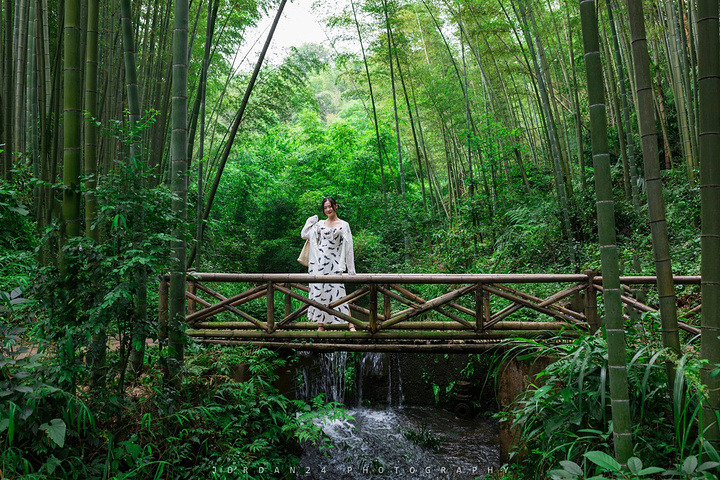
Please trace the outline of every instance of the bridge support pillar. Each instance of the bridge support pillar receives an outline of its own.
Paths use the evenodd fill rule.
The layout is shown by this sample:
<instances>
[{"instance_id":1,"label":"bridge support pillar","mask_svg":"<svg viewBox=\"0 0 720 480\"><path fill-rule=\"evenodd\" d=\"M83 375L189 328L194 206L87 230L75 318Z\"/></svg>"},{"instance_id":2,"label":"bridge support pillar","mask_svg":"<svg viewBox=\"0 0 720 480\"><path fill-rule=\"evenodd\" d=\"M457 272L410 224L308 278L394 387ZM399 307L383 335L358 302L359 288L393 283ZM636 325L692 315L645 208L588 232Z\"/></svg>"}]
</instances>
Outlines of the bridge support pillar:
<instances>
[{"instance_id":1,"label":"bridge support pillar","mask_svg":"<svg viewBox=\"0 0 720 480\"><path fill-rule=\"evenodd\" d=\"M594 278L597 273L591 270L587 270L583 273L588 276L587 285L585 289L585 314L586 320L590 327L590 333L593 333L598 330L601 326L602 321L597 312L597 291L594 285Z\"/></svg>"},{"instance_id":2,"label":"bridge support pillar","mask_svg":"<svg viewBox=\"0 0 720 480\"><path fill-rule=\"evenodd\" d=\"M498 408L503 411L508 412L512 410L518 396L529 388L531 384L536 384L536 378L540 371L554 361L546 357L541 357L530 361L523 361L512 359L505 361L499 370L497 395L498 401ZM523 456L522 451L510 460L510 452L518 450L519 433L518 428L506 422L501 422L499 426L500 454L500 464L520 461Z\"/></svg>"}]
</instances>

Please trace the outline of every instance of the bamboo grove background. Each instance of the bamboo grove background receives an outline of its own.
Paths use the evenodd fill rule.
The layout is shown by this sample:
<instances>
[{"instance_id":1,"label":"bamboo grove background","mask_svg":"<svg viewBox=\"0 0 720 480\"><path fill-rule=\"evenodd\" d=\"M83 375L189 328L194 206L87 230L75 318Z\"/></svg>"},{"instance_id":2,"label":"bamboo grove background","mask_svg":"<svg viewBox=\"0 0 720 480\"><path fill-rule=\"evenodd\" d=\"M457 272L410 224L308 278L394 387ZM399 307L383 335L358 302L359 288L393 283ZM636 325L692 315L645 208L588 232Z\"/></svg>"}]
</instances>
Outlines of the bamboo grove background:
<instances>
[{"instance_id":1,"label":"bamboo grove background","mask_svg":"<svg viewBox=\"0 0 720 480\"><path fill-rule=\"evenodd\" d=\"M42 264L55 263L62 272L74 238L85 237L131 254L156 248L171 261L169 351L179 366L184 346L178 323L184 315L184 271L190 267L267 271L298 269L291 259L300 246L296 231L323 195L335 194L356 233L364 270L467 271L492 268L529 270L550 265L570 271L601 267L604 278L618 277L620 269L658 272L665 347L679 351L672 272L703 274L703 357L709 361L702 375L710 389L707 419L717 411L718 393L711 368L720 362L717 333L720 323L718 245L718 60L717 1L572 1L512 0L436 1L352 0L341 6L319 3L314 10L324 21L332 46L304 45L274 64L264 59L275 28L282 28L282 2L195 0L191 2L3 0L2 6L1 175L4 182L32 186L32 215ZM133 368L142 368L148 276L154 274L149 261L133 265ZM611 287L604 306L614 372L623 372L625 342ZM701 241L676 242L668 231L665 212L701 236ZM629 457L628 425L616 421L616 455L622 463ZM250 30L266 13L276 19L260 38L249 37ZM101 369L106 334L101 326L92 336ZM628 382L613 379L613 397L621 411ZM544 208L514 208L529 197L545 199ZM129 192L144 192L137 203L116 208ZM708 430L709 439L718 440L716 423ZM663 192L663 181L672 182L673 193ZM175 217L154 218L163 209ZM262 53L247 53L257 43ZM132 225L121 237L118 227Z\"/></svg>"}]
</instances>

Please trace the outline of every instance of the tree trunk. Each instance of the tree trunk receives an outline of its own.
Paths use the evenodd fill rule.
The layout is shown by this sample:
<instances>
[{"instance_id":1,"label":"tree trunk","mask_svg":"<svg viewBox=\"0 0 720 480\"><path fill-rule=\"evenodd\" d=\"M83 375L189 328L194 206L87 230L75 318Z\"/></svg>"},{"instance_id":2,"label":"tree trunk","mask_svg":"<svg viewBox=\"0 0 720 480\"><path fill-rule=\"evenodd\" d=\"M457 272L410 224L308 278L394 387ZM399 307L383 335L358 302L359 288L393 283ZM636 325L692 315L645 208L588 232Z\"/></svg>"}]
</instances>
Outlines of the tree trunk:
<instances>
[{"instance_id":1,"label":"tree trunk","mask_svg":"<svg viewBox=\"0 0 720 480\"><path fill-rule=\"evenodd\" d=\"M81 4L80 0L65 0L64 46L64 112L63 119L64 143L63 166L63 206L64 234L65 238L73 238L80 234L81 191L80 187L81 159L82 97L82 83L80 64L80 46L81 28L80 24Z\"/></svg>"},{"instance_id":2,"label":"tree trunk","mask_svg":"<svg viewBox=\"0 0 720 480\"><path fill-rule=\"evenodd\" d=\"M184 335L180 323L185 321L186 309L185 295L186 285L186 251L184 222L187 217L187 94L189 9L187 0L175 0L174 9L172 87L171 180L171 187L175 197L172 202L173 211L180 220L173 228L173 235L169 293L168 354L167 362L168 382L176 388L179 388L181 371L184 360Z\"/></svg>"},{"instance_id":3,"label":"tree trunk","mask_svg":"<svg viewBox=\"0 0 720 480\"><path fill-rule=\"evenodd\" d=\"M622 465L626 465L633 451L632 433L626 365L626 348L621 296L622 290L619 279L619 271L615 229L614 206L608 149L602 64L599 48L597 19L594 0L580 0L580 6L591 122L591 133L597 202L598 226L604 291L603 295L605 306L605 322L607 340L613 434L616 460Z\"/></svg>"},{"instance_id":4,"label":"tree trunk","mask_svg":"<svg viewBox=\"0 0 720 480\"><path fill-rule=\"evenodd\" d=\"M98 121L97 97L98 89L99 27L99 0L88 0L85 82L85 107L90 121L84 122L84 173L87 178L85 194L85 236L93 239L96 243L100 240L99 229L94 226L98 207L95 195L95 191L97 184L97 132L96 121ZM107 367L106 362L107 335L105 326L101 325L97 333L92 332L88 355L91 366L91 375L90 382L92 387L101 387L105 385Z\"/></svg>"},{"instance_id":5,"label":"tree trunk","mask_svg":"<svg viewBox=\"0 0 720 480\"><path fill-rule=\"evenodd\" d=\"M617 29L614 21L612 8L609 1L607 2L608 18L612 34L615 57L615 62L620 86L623 116L624 131L626 138L625 142L630 173L631 190L633 205L636 213L639 214L640 210L640 203L638 190L637 171L635 163L635 149L630 120L625 77L618 38Z\"/></svg>"},{"instance_id":6,"label":"tree trunk","mask_svg":"<svg viewBox=\"0 0 720 480\"><path fill-rule=\"evenodd\" d=\"M540 92L541 101L545 117L546 126L550 140L550 146L554 163L555 179L559 202L563 213L563 224L565 232L571 265L576 268L575 248L573 242L573 238L570 224L568 206L566 191L562 177L561 160L556 139L555 132L550 111L550 104L547 91L544 80L544 76L541 71L535 51L534 43L531 37L526 19L525 8L523 4L523 0L518 3L520 10L527 43L533 62Z\"/></svg>"},{"instance_id":7,"label":"tree trunk","mask_svg":"<svg viewBox=\"0 0 720 480\"><path fill-rule=\"evenodd\" d=\"M130 147L130 164L128 168L139 173L135 180L135 188L141 192L146 188L145 162L140 153L140 137L137 126L141 118L140 98L137 76L135 45L132 21L132 14L130 0L121 0L121 20L124 56L124 62L129 114L129 126L132 136ZM139 266L135 273L134 312L131 328L132 342L129 366L132 373L139 376L144 362L145 342L148 333L146 329L147 321L147 272L144 266ZM136 248L140 249L144 232L144 211L136 212L135 239Z\"/></svg>"},{"instance_id":8,"label":"tree trunk","mask_svg":"<svg viewBox=\"0 0 720 480\"><path fill-rule=\"evenodd\" d=\"M407 205L405 179L401 143L395 83L393 60L393 54L391 32L387 2L383 0L383 7L385 19L389 60L391 89L393 102L393 108L395 123L396 141L401 191L404 210L402 214L403 215L405 258L408 259L410 250L409 235L407 228Z\"/></svg>"},{"instance_id":9,"label":"tree trunk","mask_svg":"<svg viewBox=\"0 0 720 480\"><path fill-rule=\"evenodd\" d=\"M381 174L381 183L383 195L386 199L387 194L384 170L384 165L381 150L381 141L379 131L379 126L377 118L376 106L372 83L361 33L360 26L358 21L354 2L351 0L351 5L353 12L354 22L357 30L367 79L372 108L373 118L373 122L375 130L378 156Z\"/></svg>"},{"instance_id":10,"label":"tree trunk","mask_svg":"<svg viewBox=\"0 0 720 480\"><path fill-rule=\"evenodd\" d=\"M3 147L2 174L2 178L7 181L11 180L12 176L11 172L12 168L13 148L12 138L13 134L13 123L12 119L13 109L14 75L13 60L13 45L11 32L13 31L13 9L11 0L5 0L4 5L5 14L4 21L5 39L3 59L3 90L2 94L3 106L2 110L3 118L3 137L4 143Z\"/></svg>"},{"instance_id":11,"label":"tree trunk","mask_svg":"<svg viewBox=\"0 0 720 480\"><path fill-rule=\"evenodd\" d=\"M720 166L717 154L720 148L720 67L718 60L720 53L717 0L698 1L697 10L699 99L700 125L700 179L702 232L701 237L702 260L701 265L701 290L703 301L701 359L707 361L702 364L701 379L706 386L707 401L704 405L703 423L699 429L717 451L720 441L720 429L718 425L718 414L720 410L720 376L713 375L713 371L720 362L720 262L720 216L717 209L720 204Z\"/></svg>"},{"instance_id":12,"label":"tree trunk","mask_svg":"<svg viewBox=\"0 0 720 480\"><path fill-rule=\"evenodd\" d=\"M653 89L649 56L647 45L642 4L642 0L628 0L628 13L631 31L638 103L638 119L642 144L644 167L649 209L649 217L657 279L657 286L659 298L663 345L674 353L665 362L670 397L672 398L675 384L675 359L681 355L676 308L676 302L668 238L657 142Z\"/></svg>"}]
</instances>

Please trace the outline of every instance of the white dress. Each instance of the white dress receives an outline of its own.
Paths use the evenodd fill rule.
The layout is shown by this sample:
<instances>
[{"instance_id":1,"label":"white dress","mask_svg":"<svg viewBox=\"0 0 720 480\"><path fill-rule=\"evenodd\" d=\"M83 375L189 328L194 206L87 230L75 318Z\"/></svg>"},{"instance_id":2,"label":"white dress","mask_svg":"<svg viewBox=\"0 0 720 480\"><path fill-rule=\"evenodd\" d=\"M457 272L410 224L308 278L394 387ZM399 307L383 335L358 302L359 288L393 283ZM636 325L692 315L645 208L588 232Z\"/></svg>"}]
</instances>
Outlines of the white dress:
<instances>
[{"instance_id":1,"label":"white dress","mask_svg":"<svg viewBox=\"0 0 720 480\"><path fill-rule=\"evenodd\" d=\"M310 241L310 249L308 267L308 273L312 275L331 275L343 273L347 267L348 273L355 275L355 271L352 234L348 223L340 220L340 226L330 227L325 226L325 221L318 221L318 216L314 215L308 219L301 233L301 237ZM329 305L346 295L344 283L310 283L309 288L309 298L323 305ZM308 311L308 317L310 321L329 324L334 323L348 323L337 317L310 305ZM349 315L349 304L345 303L333 308L339 312Z\"/></svg>"}]
</instances>

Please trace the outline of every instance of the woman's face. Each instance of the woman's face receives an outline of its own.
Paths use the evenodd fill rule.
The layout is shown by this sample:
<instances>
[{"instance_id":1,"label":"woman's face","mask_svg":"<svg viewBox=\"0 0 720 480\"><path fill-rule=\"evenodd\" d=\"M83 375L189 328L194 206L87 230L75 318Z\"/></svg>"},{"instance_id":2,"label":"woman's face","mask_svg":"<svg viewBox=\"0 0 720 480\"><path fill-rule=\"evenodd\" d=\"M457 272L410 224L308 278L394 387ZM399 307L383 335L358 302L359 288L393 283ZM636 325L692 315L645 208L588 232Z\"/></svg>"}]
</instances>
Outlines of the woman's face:
<instances>
[{"instance_id":1,"label":"woman's face","mask_svg":"<svg viewBox=\"0 0 720 480\"><path fill-rule=\"evenodd\" d=\"M323 211L325 215L329 217L330 216L335 212L335 209L332 204L329 200L327 200L323 202Z\"/></svg>"}]
</instances>

